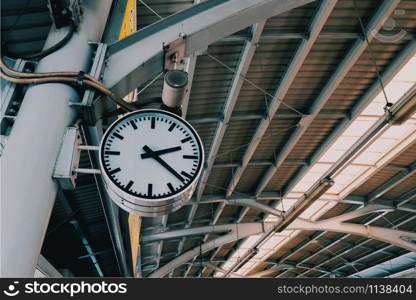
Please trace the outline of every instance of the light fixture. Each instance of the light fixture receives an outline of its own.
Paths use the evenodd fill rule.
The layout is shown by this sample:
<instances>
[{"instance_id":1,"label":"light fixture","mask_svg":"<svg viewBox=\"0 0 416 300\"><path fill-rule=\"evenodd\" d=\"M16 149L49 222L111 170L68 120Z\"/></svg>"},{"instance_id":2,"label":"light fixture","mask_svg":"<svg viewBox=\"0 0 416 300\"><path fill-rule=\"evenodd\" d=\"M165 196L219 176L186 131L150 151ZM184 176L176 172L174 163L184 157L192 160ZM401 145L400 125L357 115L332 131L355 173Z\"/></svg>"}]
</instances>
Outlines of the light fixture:
<instances>
[{"instance_id":1,"label":"light fixture","mask_svg":"<svg viewBox=\"0 0 416 300\"><path fill-rule=\"evenodd\" d=\"M334 181L330 178L324 178L318 182L318 183L305 193L303 197L293 206L291 210L286 213L287 218L283 218L282 222L277 225L275 229L276 232L279 232L283 230L291 223L316 200L318 199L327 191L334 185Z\"/></svg>"},{"instance_id":2,"label":"light fixture","mask_svg":"<svg viewBox=\"0 0 416 300\"><path fill-rule=\"evenodd\" d=\"M390 125L401 125L416 113L416 84L411 87L409 91L405 93L401 99L394 105L393 105L391 109L386 112L388 115L388 121Z\"/></svg>"}]
</instances>

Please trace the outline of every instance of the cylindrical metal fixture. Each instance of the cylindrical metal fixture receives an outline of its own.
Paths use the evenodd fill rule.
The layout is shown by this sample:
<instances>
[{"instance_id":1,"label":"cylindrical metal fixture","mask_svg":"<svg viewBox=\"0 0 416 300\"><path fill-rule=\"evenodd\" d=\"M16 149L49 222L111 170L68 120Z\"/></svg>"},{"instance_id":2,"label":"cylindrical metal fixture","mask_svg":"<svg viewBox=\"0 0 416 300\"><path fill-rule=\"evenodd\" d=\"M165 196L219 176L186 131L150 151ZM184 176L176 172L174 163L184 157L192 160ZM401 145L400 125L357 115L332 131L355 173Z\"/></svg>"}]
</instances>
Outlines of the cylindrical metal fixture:
<instances>
[{"instance_id":1,"label":"cylindrical metal fixture","mask_svg":"<svg viewBox=\"0 0 416 300\"><path fill-rule=\"evenodd\" d=\"M164 77L164 81L162 95L162 100L165 105L172 108L180 107L182 103L184 96L187 91L188 80L188 76L187 72L180 70L168 70Z\"/></svg>"}]
</instances>

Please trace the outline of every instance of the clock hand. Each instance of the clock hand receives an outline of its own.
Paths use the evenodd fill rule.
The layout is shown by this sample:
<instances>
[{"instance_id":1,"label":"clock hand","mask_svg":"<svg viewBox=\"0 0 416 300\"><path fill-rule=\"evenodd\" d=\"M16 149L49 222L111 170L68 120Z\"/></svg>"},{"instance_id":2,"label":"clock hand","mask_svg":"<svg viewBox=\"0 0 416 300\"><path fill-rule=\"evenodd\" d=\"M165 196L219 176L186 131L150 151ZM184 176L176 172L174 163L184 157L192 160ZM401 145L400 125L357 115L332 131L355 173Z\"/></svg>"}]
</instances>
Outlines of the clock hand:
<instances>
[{"instance_id":1,"label":"clock hand","mask_svg":"<svg viewBox=\"0 0 416 300\"><path fill-rule=\"evenodd\" d=\"M152 157L168 153L177 151L182 149L181 146L176 146L178 147L174 147L161 150L149 152L147 153L141 154L141 158L143 159Z\"/></svg>"},{"instance_id":2,"label":"clock hand","mask_svg":"<svg viewBox=\"0 0 416 300\"><path fill-rule=\"evenodd\" d=\"M184 178L179 174L168 164L156 154L157 155L152 156L152 158L153 158L157 161L170 172L176 177L183 182L184 180ZM156 152L154 152L146 145L143 147L143 151L144 149L146 153L150 154L154 154Z\"/></svg>"}]
</instances>

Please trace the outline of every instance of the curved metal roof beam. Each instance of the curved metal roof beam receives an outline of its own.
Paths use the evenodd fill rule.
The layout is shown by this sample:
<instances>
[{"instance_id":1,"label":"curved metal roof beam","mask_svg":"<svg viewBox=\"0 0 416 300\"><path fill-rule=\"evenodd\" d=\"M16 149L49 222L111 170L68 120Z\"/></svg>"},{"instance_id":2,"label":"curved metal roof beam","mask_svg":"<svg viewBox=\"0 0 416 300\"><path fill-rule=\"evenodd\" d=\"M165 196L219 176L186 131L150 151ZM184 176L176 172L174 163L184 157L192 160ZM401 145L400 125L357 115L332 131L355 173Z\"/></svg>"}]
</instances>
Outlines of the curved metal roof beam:
<instances>
[{"instance_id":1,"label":"curved metal roof beam","mask_svg":"<svg viewBox=\"0 0 416 300\"><path fill-rule=\"evenodd\" d=\"M162 71L163 45L167 45L180 38L186 37L186 47L184 56L186 57L197 51L204 50L211 44L231 34L263 20L317 0L248 0L244 1L238 0L213 0L204 2L182 11L153 24L109 46L109 56L103 78L103 83L118 95L125 95L141 84L153 78Z\"/></svg>"},{"instance_id":2,"label":"curved metal roof beam","mask_svg":"<svg viewBox=\"0 0 416 300\"><path fill-rule=\"evenodd\" d=\"M240 224L224 225L227 226L232 227L231 232L227 234L204 243L204 244L195 247L180 255L174 259L152 273L147 277L154 278L160 278L164 276L178 267L188 262L188 261L201 254L228 243L257 234L262 233L266 231L268 227L271 228L272 224L270 223L250 223L248 224ZM217 226L206 226L206 228L210 228L212 232L214 227L223 226L222 224ZM189 231L194 229L185 229ZM246 225L248 226L241 226Z\"/></svg>"}]
</instances>

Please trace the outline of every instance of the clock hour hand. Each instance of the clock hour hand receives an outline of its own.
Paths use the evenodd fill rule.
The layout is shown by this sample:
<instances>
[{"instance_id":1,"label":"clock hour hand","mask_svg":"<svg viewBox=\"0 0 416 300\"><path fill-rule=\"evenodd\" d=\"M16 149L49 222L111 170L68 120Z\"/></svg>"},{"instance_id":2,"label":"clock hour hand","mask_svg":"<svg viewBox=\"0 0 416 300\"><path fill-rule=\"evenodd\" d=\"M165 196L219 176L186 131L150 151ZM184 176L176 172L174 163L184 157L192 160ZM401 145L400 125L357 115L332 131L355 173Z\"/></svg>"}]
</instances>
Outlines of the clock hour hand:
<instances>
[{"instance_id":1,"label":"clock hour hand","mask_svg":"<svg viewBox=\"0 0 416 300\"><path fill-rule=\"evenodd\" d=\"M176 177L183 182L184 180L184 178L179 174L168 164L156 154L151 157L153 158L157 161L170 172ZM143 149L146 153L151 154L156 153L150 149L146 144L143 148Z\"/></svg>"},{"instance_id":2,"label":"clock hour hand","mask_svg":"<svg viewBox=\"0 0 416 300\"><path fill-rule=\"evenodd\" d=\"M177 151L182 149L181 146L175 146L177 147L168 148L166 149L149 152L142 154L141 153L141 158L143 159L152 157Z\"/></svg>"}]
</instances>

